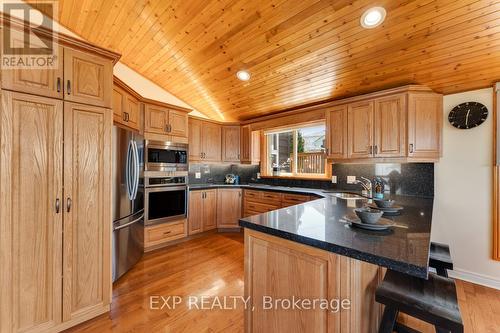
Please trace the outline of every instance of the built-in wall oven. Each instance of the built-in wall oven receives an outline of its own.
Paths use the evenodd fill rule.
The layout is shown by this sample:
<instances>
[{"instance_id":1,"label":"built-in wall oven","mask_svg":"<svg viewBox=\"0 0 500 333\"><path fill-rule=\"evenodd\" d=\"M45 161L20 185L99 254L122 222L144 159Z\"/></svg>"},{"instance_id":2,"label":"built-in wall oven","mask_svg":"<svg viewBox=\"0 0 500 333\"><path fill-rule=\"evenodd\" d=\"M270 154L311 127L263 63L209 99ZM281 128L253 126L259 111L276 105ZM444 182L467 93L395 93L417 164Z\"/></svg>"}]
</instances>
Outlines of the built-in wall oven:
<instances>
[{"instance_id":1,"label":"built-in wall oven","mask_svg":"<svg viewBox=\"0 0 500 333\"><path fill-rule=\"evenodd\" d=\"M174 171L169 173L161 172L151 172L145 173L144 182L145 180L145 225L150 225L159 224L187 217L187 172Z\"/></svg>"},{"instance_id":2,"label":"built-in wall oven","mask_svg":"<svg viewBox=\"0 0 500 333\"><path fill-rule=\"evenodd\" d=\"M176 143L165 141L157 141L145 140L145 171L176 171L180 172L184 171L188 172L188 144Z\"/></svg>"}]
</instances>

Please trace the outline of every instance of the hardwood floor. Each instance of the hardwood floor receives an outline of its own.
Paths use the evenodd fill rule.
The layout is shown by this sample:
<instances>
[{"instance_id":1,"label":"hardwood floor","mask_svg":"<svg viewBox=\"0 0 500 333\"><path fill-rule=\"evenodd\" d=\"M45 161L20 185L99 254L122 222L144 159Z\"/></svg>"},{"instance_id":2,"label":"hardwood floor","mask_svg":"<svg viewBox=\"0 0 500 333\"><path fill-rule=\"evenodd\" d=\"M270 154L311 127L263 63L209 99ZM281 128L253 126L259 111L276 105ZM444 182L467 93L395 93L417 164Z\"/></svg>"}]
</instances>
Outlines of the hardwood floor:
<instances>
[{"instance_id":1,"label":"hardwood floor","mask_svg":"<svg viewBox=\"0 0 500 333\"><path fill-rule=\"evenodd\" d=\"M225 332L243 332L243 302L238 302L238 308L234 310L204 310L193 307L190 311L186 303L188 295L220 296L243 296L243 234L231 233L212 233L170 247L149 253L125 276L114 285L111 312L66 331L67 332ZM500 331L500 291L458 280L457 283L458 295L466 333L491 333ZM150 309L150 296L162 296L167 297L176 295L184 297L185 302L174 309ZM435 332L425 324L411 320L409 325L424 332ZM153 305L157 308L165 304L160 300ZM172 299L167 303L172 307Z\"/></svg>"}]
</instances>

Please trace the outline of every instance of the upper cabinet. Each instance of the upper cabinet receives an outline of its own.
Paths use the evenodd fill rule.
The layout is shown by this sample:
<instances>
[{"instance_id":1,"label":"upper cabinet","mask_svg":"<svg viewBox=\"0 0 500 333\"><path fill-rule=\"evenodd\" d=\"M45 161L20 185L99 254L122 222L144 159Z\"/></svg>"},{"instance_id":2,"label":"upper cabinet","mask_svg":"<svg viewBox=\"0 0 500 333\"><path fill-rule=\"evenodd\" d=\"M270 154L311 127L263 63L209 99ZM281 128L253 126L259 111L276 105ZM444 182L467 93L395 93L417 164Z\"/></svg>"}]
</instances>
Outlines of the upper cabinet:
<instances>
[{"instance_id":1,"label":"upper cabinet","mask_svg":"<svg viewBox=\"0 0 500 333\"><path fill-rule=\"evenodd\" d=\"M216 123L208 121L205 121L193 118L189 118L189 157L190 161L218 162L222 161L222 126Z\"/></svg>"},{"instance_id":2,"label":"upper cabinet","mask_svg":"<svg viewBox=\"0 0 500 333\"><path fill-rule=\"evenodd\" d=\"M115 81L113 88L113 119L115 124L120 124L135 130L140 131L141 115L141 108L140 96L135 95L129 88L120 81Z\"/></svg>"},{"instance_id":3,"label":"upper cabinet","mask_svg":"<svg viewBox=\"0 0 500 333\"><path fill-rule=\"evenodd\" d=\"M86 53L66 48L64 51L64 99L69 101L105 107L112 107L112 94L113 62L109 60Z\"/></svg>"},{"instance_id":4,"label":"upper cabinet","mask_svg":"<svg viewBox=\"0 0 500 333\"><path fill-rule=\"evenodd\" d=\"M222 126L222 158L224 162L240 162L240 126Z\"/></svg>"},{"instance_id":5,"label":"upper cabinet","mask_svg":"<svg viewBox=\"0 0 500 333\"><path fill-rule=\"evenodd\" d=\"M327 120L327 126L329 130L327 132L327 152L328 158L347 158L347 105L341 105L328 110L326 116Z\"/></svg>"},{"instance_id":6,"label":"upper cabinet","mask_svg":"<svg viewBox=\"0 0 500 333\"><path fill-rule=\"evenodd\" d=\"M431 94L409 93L408 120L408 156L416 158L425 158L436 159L441 156L442 148L442 129L443 123L442 100L442 96L438 94Z\"/></svg>"},{"instance_id":7,"label":"upper cabinet","mask_svg":"<svg viewBox=\"0 0 500 333\"><path fill-rule=\"evenodd\" d=\"M240 136L241 140L240 147L240 157L241 163L248 164L258 164L260 161L260 131L252 131L251 125L245 125L241 127L241 132Z\"/></svg>"},{"instance_id":8,"label":"upper cabinet","mask_svg":"<svg viewBox=\"0 0 500 333\"><path fill-rule=\"evenodd\" d=\"M374 159L405 159L409 161L435 161L440 158L442 141L442 95L434 93L425 87L417 86L408 86L357 97L335 102L336 106L332 107L326 111L327 125L328 130L327 135L328 158L334 162L367 161Z\"/></svg>"},{"instance_id":9,"label":"upper cabinet","mask_svg":"<svg viewBox=\"0 0 500 333\"><path fill-rule=\"evenodd\" d=\"M160 104L146 102L144 108L144 132L155 135L160 135L161 137L156 136L157 139L172 140L182 141L186 139L188 135L188 114L189 110L180 109L178 110L171 106Z\"/></svg>"},{"instance_id":10,"label":"upper cabinet","mask_svg":"<svg viewBox=\"0 0 500 333\"><path fill-rule=\"evenodd\" d=\"M4 70L2 73L2 78L1 83L3 89L20 92L60 99L63 99L63 56L64 52L63 47L59 47L59 51L58 64L56 69L26 69Z\"/></svg>"}]
</instances>

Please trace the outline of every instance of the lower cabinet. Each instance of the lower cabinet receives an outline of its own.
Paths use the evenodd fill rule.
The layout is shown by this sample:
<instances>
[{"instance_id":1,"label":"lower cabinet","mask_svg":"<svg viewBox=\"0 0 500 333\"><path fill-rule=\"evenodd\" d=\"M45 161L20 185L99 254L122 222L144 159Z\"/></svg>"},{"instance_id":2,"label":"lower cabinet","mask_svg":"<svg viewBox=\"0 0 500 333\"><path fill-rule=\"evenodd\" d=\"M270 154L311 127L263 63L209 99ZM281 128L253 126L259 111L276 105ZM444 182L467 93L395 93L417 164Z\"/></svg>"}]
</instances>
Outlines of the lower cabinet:
<instances>
[{"instance_id":1,"label":"lower cabinet","mask_svg":"<svg viewBox=\"0 0 500 333\"><path fill-rule=\"evenodd\" d=\"M38 96L2 91L0 114L0 183L0 254L0 332L57 332L108 311L111 298L111 265L110 261L111 217L111 146L112 113L110 109L73 103Z\"/></svg>"},{"instance_id":2,"label":"lower cabinet","mask_svg":"<svg viewBox=\"0 0 500 333\"><path fill-rule=\"evenodd\" d=\"M217 228L238 228L239 226L238 222L241 216L242 198L242 189L218 189L217 196Z\"/></svg>"},{"instance_id":3,"label":"lower cabinet","mask_svg":"<svg viewBox=\"0 0 500 333\"><path fill-rule=\"evenodd\" d=\"M170 242L176 240L184 238L187 234L186 225L186 220L185 219L181 220L157 225L150 226L146 226L144 232L144 246L146 252L152 250L159 248L166 245Z\"/></svg>"},{"instance_id":4,"label":"lower cabinet","mask_svg":"<svg viewBox=\"0 0 500 333\"><path fill-rule=\"evenodd\" d=\"M255 231L250 229L245 229L245 296L250 299L245 311L245 332L265 332L276 331L277 326L281 332L352 332L367 333L378 332L383 307L375 301L375 290L383 277L383 269L375 265ZM307 312L303 309L293 309L289 306L294 300L309 300L309 303L300 302L299 306L307 307ZM315 300L337 301L325 307L312 305ZM270 303L277 305L270 311ZM279 302L286 299L289 303Z\"/></svg>"},{"instance_id":5,"label":"lower cabinet","mask_svg":"<svg viewBox=\"0 0 500 333\"><path fill-rule=\"evenodd\" d=\"M216 214L217 206L217 189L211 189L207 190L190 191L189 194L188 229L188 234L190 235L217 228Z\"/></svg>"}]
</instances>

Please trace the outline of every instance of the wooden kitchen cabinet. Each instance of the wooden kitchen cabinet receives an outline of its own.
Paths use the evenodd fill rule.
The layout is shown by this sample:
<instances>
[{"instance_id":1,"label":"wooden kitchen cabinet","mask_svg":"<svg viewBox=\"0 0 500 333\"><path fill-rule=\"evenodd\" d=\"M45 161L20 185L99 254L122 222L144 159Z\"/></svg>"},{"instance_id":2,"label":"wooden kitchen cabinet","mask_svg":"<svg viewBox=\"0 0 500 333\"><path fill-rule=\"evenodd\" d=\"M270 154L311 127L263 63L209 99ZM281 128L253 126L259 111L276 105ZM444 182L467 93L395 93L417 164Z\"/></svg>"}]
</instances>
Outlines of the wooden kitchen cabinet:
<instances>
[{"instance_id":1,"label":"wooden kitchen cabinet","mask_svg":"<svg viewBox=\"0 0 500 333\"><path fill-rule=\"evenodd\" d=\"M238 222L241 217L242 199L242 189L221 188L217 190L217 228L239 228Z\"/></svg>"},{"instance_id":2,"label":"wooden kitchen cabinet","mask_svg":"<svg viewBox=\"0 0 500 333\"><path fill-rule=\"evenodd\" d=\"M149 104L145 104L145 108L144 110L145 114L145 118L144 131L148 133L167 135L168 133L168 128L169 110L163 107L155 105Z\"/></svg>"},{"instance_id":3,"label":"wooden kitchen cabinet","mask_svg":"<svg viewBox=\"0 0 500 333\"><path fill-rule=\"evenodd\" d=\"M427 159L437 159L441 156L442 148L442 131L443 123L442 96L438 94L428 93L409 93L408 120L408 156L416 158Z\"/></svg>"},{"instance_id":4,"label":"wooden kitchen cabinet","mask_svg":"<svg viewBox=\"0 0 500 333\"><path fill-rule=\"evenodd\" d=\"M202 121L193 118L189 118L188 126L189 136L188 135L189 141L189 161L200 161L202 157L202 129L201 131L202 125Z\"/></svg>"},{"instance_id":5,"label":"wooden kitchen cabinet","mask_svg":"<svg viewBox=\"0 0 500 333\"><path fill-rule=\"evenodd\" d=\"M348 117L347 112L347 105L341 105L326 111L327 123L327 152L328 158L347 158L347 126L348 128L347 120Z\"/></svg>"},{"instance_id":6,"label":"wooden kitchen cabinet","mask_svg":"<svg viewBox=\"0 0 500 333\"><path fill-rule=\"evenodd\" d=\"M68 48L64 48L64 100L98 106L111 108L112 104L113 76L113 61L84 52L78 51Z\"/></svg>"},{"instance_id":7,"label":"wooden kitchen cabinet","mask_svg":"<svg viewBox=\"0 0 500 333\"><path fill-rule=\"evenodd\" d=\"M173 241L187 237L186 223L186 219L182 219L177 221L161 224L149 226L144 227L144 248L145 252L157 249L164 246Z\"/></svg>"},{"instance_id":8,"label":"wooden kitchen cabinet","mask_svg":"<svg viewBox=\"0 0 500 333\"><path fill-rule=\"evenodd\" d=\"M203 155L202 160L214 162L221 161L221 126L215 123L205 122L202 127L202 151Z\"/></svg>"},{"instance_id":9,"label":"wooden kitchen cabinet","mask_svg":"<svg viewBox=\"0 0 500 333\"><path fill-rule=\"evenodd\" d=\"M190 161L217 162L222 162L222 126L216 123L193 118L189 118L189 157Z\"/></svg>"},{"instance_id":10,"label":"wooden kitchen cabinet","mask_svg":"<svg viewBox=\"0 0 500 333\"><path fill-rule=\"evenodd\" d=\"M222 126L222 160L225 162L240 162L240 126Z\"/></svg>"},{"instance_id":11,"label":"wooden kitchen cabinet","mask_svg":"<svg viewBox=\"0 0 500 333\"><path fill-rule=\"evenodd\" d=\"M373 155L377 157L401 157L405 156L406 140L406 117L405 94L400 94L393 96L379 98L374 101L374 138Z\"/></svg>"},{"instance_id":12,"label":"wooden kitchen cabinet","mask_svg":"<svg viewBox=\"0 0 500 333\"><path fill-rule=\"evenodd\" d=\"M0 144L1 148L0 163L0 189L2 196L0 203L0 262L1 271L0 278L0 332L39 332L43 329L53 328L61 322L62 297L61 280L63 259L62 255L63 163L63 102L59 100L31 95L11 92L3 90L1 95L2 105L0 112Z\"/></svg>"},{"instance_id":13,"label":"wooden kitchen cabinet","mask_svg":"<svg viewBox=\"0 0 500 333\"><path fill-rule=\"evenodd\" d=\"M64 91L63 62L63 56L64 52L62 46L60 46L57 61L58 61L57 68L53 69L12 69L3 71L1 83L3 89L36 95L62 99Z\"/></svg>"},{"instance_id":14,"label":"wooden kitchen cabinet","mask_svg":"<svg viewBox=\"0 0 500 333\"><path fill-rule=\"evenodd\" d=\"M389 161L425 161L434 162L441 156L442 144L442 95L434 93L428 88L421 86L407 86L350 98L335 102L339 104L326 110L328 159L334 162L343 162L358 161L375 162L380 160ZM343 117L347 108L347 126ZM347 153L342 150L346 147Z\"/></svg>"},{"instance_id":15,"label":"wooden kitchen cabinet","mask_svg":"<svg viewBox=\"0 0 500 333\"><path fill-rule=\"evenodd\" d=\"M260 161L260 131L252 131L250 125L241 126L241 132L240 136L241 140L240 147L240 159L241 163L246 164L258 164Z\"/></svg>"},{"instance_id":16,"label":"wooden kitchen cabinet","mask_svg":"<svg viewBox=\"0 0 500 333\"><path fill-rule=\"evenodd\" d=\"M140 131L141 110L142 110L140 99L140 96L134 94L133 90L132 90L123 83L115 78L115 83L113 87L113 119L115 124L123 125L133 130Z\"/></svg>"},{"instance_id":17,"label":"wooden kitchen cabinet","mask_svg":"<svg viewBox=\"0 0 500 333\"><path fill-rule=\"evenodd\" d=\"M188 114L187 110L178 110L162 105L149 103L145 103L144 110L144 132L157 135L156 139L168 141L183 141L188 135Z\"/></svg>"},{"instance_id":18,"label":"wooden kitchen cabinet","mask_svg":"<svg viewBox=\"0 0 500 333\"><path fill-rule=\"evenodd\" d=\"M111 258L110 254L111 224L111 159L106 157L111 156L112 111L105 108L65 102L64 109L64 191L63 204L64 227L63 250L65 259L63 265L63 321L69 321L75 319L82 313L94 311L110 304L111 278Z\"/></svg>"},{"instance_id":19,"label":"wooden kitchen cabinet","mask_svg":"<svg viewBox=\"0 0 500 333\"><path fill-rule=\"evenodd\" d=\"M217 189L210 189L208 190L197 190L189 192L189 201L188 224L188 234L190 235L210 230L215 229L217 225Z\"/></svg>"},{"instance_id":20,"label":"wooden kitchen cabinet","mask_svg":"<svg viewBox=\"0 0 500 333\"><path fill-rule=\"evenodd\" d=\"M372 101L361 101L363 102L353 103L348 105L348 158L362 158L373 157L373 126L374 122L373 103Z\"/></svg>"},{"instance_id":21,"label":"wooden kitchen cabinet","mask_svg":"<svg viewBox=\"0 0 500 333\"><path fill-rule=\"evenodd\" d=\"M204 190L203 209L203 231L206 231L214 229L217 227L217 192L216 188L211 190Z\"/></svg>"}]
</instances>

